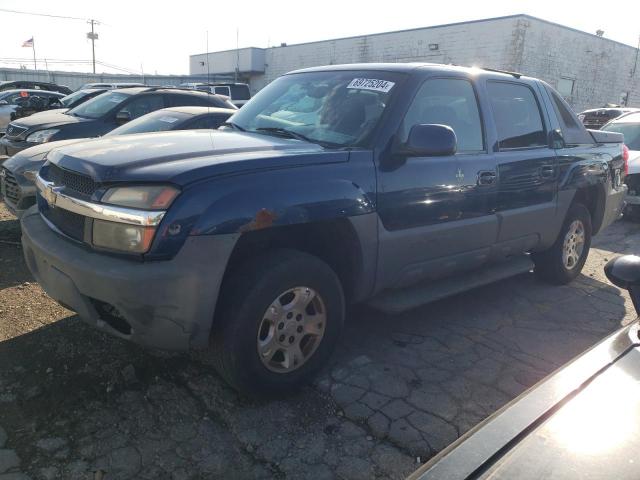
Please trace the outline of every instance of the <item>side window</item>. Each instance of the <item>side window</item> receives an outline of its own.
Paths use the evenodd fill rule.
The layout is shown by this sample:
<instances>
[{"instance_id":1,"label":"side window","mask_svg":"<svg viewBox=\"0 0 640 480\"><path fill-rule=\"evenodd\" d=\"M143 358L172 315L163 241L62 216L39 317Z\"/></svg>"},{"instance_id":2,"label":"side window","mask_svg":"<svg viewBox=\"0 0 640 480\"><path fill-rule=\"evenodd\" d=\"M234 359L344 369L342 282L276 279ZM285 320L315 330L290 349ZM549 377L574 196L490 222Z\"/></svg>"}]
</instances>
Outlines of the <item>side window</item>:
<instances>
[{"instance_id":1,"label":"side window","mask_svg":"<svg viewBox=\"0 0 640 480\"><path fill-rule=\"evenodd\" d=\"M209 119L207 116L203 116L189 123L186 127L186 129L209 129L211 128Z\"/></svg>"},{"instance_id":2,"label":"side window","mask_svg":"<svg viewBox=\"0 0 640 480\"><path fill-rule=\"evenodd\" d=\"M449 126L454 130L458 143L457 148L458 152L475 152L484 150L483 142L482 127L477 101L472 84L468 80L455 78L437 78L425 81L414 99L405 116L401 129L400 138L404 143L407 139L412 126L419 124L440 124Z\"/></svg>"},{"instance_id":3,"label":"side window","mask_svg":"<svg viewBox=\"0 0 640 480\"><path fill-rule=\"evenodd\" d=\"M231 96L229 87L225 86L219 86L214 88L214 93L217 94L228 96Z\"/></svg>"},{"instance_id":4,"label":"side window","mask_svg":"<svg viewBox=\"0 0 640 480\"><path fill-rule=\"evenodd\" d=\"M222 125L226 121L227 117L218 115L206 115L199 118L194 121L188 125L187 129L216 129Z\"/></svg>"},{"instance_id":5,"label":"side window","mask_svg":"<svg viewBox=\"0 0 640 480\"><path fill-rule=\"evenodd\" d=\"M146 114L165 107L164 100L161 95L143 95L134 99L122 108L119 112L128 112L132 120Z\"/></svg>"},{"instance_id":6,"label":"side window","mask_svg":"<svg viewBox=\"0 0 640 480\"><path fill-rule=\"evenodd\" d=\"M553 89L546 88L552 100L553 107L562 129L564 140L567 145L593 144L594 140L586 130L584 126L566 104L565 102Z\"/></svg>"},{"instance_id":7,"label":"side window","mask_svg":"<svg viewBox=\"0 0 640 480\"><path fill-rule=\"evenodd\" d=\"M206 102L205 98L199 94L184 94L182 95L174 94L170 96L170 106L209 106L209 103Z\"/></svg>"},{"instance_id":8,"label":"side window","mask_svg":"<svg viewBox=\"0 0 640 480\"><path fill-rule=\"evenodd\" d=\"M533 148L548 145L547 138L538 103L532 90L525 85L507 82L488 81L487 88L497 130L499 149L526 148Z\"/></svg>"}]
</instances>

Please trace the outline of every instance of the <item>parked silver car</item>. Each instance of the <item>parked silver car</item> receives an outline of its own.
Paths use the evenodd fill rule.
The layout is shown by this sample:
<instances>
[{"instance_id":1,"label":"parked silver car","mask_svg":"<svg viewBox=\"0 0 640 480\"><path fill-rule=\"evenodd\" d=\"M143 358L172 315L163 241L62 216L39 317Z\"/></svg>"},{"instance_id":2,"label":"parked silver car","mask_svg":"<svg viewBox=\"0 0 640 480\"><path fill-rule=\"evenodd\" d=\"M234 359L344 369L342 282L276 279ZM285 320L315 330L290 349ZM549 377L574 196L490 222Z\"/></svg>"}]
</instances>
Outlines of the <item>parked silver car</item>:
<instances>
[{"instance_id":1,"label":"parked silver car","mask_svg":"<svg viewBox=\"0 0 640 480\"><path fill-rule=\"evenodd\" d=\"M12 119L10 114L14 113L21 103L32 97L39 97L48 102L54 99L61 99L66 96L61 93L55 92L32 89L21 89L19 90L9 90L0 92L0 136L4 135L7 126Z\"/></svg>"}]
</instances>

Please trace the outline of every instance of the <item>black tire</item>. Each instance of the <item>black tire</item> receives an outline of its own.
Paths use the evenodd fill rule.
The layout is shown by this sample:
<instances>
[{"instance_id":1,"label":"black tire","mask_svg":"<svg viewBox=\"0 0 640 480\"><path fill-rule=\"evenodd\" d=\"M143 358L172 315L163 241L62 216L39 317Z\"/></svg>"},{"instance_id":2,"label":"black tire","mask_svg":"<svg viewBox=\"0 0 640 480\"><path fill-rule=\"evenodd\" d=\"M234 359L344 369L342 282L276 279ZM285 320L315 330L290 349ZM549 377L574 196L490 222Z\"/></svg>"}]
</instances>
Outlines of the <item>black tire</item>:
<instances>
[{"instance_id":1,"label":"black tire","mask_svg":"<svg viewBox=\"0 0 640 480\"><path fill-rule=\"evenodd\" d=\"M336 344L342 329L345 315L345 303L341 283L334 271L324 262L316 257L299 251L282 249L269 252L244 263L236 268L225 281L212 333L210 355L216 369L231 386L240 392L252 396L276 396L298 388L310 380L326 363ZM259 357L257 344L258 332L266 312L274 300L288 290L300 286L312 288L321 297L325 310L324 333L317 346L302 365L289 372L274 372L267 368Z\"/></svg>"},{"instance_id":2,"label":"black tire","mask_svg":"<svg viewBox=\"0 0 640 480\"><path fill-rule=\"evenodd\" d=\"M626 221L638 222L640 219L640 210L638 206L634 205L627 205L624 209L622 218Z\"/></svg>"},{"instance_id":3,"label":"black tire","mask_svg":"<svg viewBox=\"0 0 640 480\"><path fill-rule=\"evenodd\" d=\"M560 232L554 244L547 250L540 252L536 252L532 254L535 265L535 272L537 277L549 283L561 285L566 284L570 282L579 275L586 261L590 249L592 232L591 216L587 208L583 205L578 203L573 203L569 209ZM584 228L584 245L578 261L570 268L566 266L563 257L563 251L565 238L574 221L581 221Z\"/></svg>"}]
</instances>

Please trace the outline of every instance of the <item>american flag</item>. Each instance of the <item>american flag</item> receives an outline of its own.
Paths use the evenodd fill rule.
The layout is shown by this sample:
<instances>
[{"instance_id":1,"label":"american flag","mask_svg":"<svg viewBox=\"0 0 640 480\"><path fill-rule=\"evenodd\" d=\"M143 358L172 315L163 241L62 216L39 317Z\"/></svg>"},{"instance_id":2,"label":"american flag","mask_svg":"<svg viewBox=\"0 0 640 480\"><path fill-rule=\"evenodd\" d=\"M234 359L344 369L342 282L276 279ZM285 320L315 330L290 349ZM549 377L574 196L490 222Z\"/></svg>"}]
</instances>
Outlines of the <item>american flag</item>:
<instances>
[{"instance_id":1,"label":"american flag","mask_svg":"<svg viewBox=\"0 0 640 480\"><path fill-rule=\"evenodd\" d=\"M28 40L23 42L22 47L26 47L30 48L33 47L33 41L34 43L33 37L29 39Z\"/></svg>"}]
</instances>

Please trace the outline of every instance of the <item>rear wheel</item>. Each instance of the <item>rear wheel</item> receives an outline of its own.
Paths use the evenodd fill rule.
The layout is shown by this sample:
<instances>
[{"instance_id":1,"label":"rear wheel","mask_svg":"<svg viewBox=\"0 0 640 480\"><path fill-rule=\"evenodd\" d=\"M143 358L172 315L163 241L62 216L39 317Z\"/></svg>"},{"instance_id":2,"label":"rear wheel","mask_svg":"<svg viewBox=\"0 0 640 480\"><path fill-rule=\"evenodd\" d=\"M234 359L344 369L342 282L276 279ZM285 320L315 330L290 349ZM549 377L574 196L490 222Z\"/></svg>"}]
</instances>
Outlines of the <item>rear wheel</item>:
<instances>
[{"instance_id":1,"label":"rear wheel","mask_svg":"<svg viewBox=\"0 0 640 480\"><path fill-rule=\"evenodd\" d=\"M294 389L309 380L327 361L337 341L344 319L344 297L339 279L328 265L316 257L293 250L278 250L252 260L237 268L226 281L212 337L212 353L217 371L237 390L249 394L278 394Z\"/></svg>"},{"instance_id":2,"label":"rear wheel","mask_svg":"<svg viewBox=\"0 0 640 480\"><path fill-rule=\"evenodd\" d=\"M532 256L535 263L535 272L538 277L548 282L556 284L566 284L579 275L586 261L590 247L592 230L590 213L584 205L576 203L570 207L556 242L546 251L534 253Z\"/></svg>"}]
</instances>

